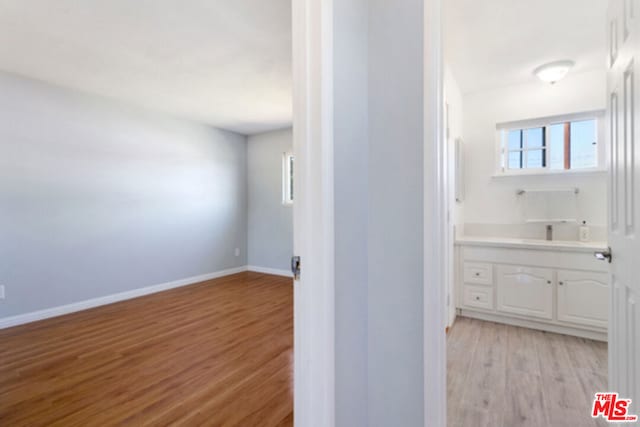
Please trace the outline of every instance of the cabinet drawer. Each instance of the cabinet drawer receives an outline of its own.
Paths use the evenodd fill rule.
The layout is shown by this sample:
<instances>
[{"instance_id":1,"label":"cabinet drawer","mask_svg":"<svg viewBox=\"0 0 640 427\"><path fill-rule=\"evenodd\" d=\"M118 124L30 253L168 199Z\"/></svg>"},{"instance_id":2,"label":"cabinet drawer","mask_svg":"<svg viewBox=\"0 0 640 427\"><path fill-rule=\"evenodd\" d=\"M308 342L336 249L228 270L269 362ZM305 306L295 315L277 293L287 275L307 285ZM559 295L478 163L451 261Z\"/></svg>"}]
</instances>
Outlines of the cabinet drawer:
<instances>
[{"instance_id":1,"label":"cabinet drawer","mask_svg":"<svg viewBox=\"0 0 640 427\"><path fill-rule=\"evenodd\" d=\"M464 262L464 283L492 285L493 283L493 268L492 264L486 263L476 263Z\"/></svg>"},{"instance_id":2,"label":"cabinet drawer","mask_svg":"<svg viewBox=\"0 0 640 427\"><path fill-rule=\"evenodd\" d=\"M493 301L493 288L484 286L465 285L463 291L463 304L468 307L479 308L490 310L493 310L494 306Z\"/></svg>"}]
</instances>

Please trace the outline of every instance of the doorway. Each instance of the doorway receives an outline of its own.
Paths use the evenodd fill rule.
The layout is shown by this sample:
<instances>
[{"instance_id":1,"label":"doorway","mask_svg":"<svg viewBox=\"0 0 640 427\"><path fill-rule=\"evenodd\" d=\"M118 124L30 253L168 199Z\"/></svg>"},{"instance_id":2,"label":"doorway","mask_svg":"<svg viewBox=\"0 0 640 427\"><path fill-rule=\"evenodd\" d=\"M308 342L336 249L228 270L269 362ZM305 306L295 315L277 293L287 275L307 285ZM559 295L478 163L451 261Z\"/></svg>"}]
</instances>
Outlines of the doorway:
<instances>
[{"instance_id":1,"label":"doorway","mask_svg":"<svg viewBox=\"0 0 640 427\"><path fill-rule=\"evenodd\" d=\"M448 362L448 426L469 425L470 420L483 425L560 425L569 418L588 426L604 420L590 418L596 392L616 391L631 399L638 398L637 341L637 318L633 314L638 293L629 279L631 253L637 252L633 231L637 214L634 201L634 101L638 87L633 85L633 59L638 47L632 2L574 3L531 2L486 6L462 0L444 3L444 143L448 153L447 229L455 236L447 242L449 276L445 306L451 309L445 320L450 328L447 340ZM568 21L583 23L573 30L579 37L566 37L565 26ZM612 252L615 259L611 265L594 257L607 260Z\"/></svg>"}]
</instances>

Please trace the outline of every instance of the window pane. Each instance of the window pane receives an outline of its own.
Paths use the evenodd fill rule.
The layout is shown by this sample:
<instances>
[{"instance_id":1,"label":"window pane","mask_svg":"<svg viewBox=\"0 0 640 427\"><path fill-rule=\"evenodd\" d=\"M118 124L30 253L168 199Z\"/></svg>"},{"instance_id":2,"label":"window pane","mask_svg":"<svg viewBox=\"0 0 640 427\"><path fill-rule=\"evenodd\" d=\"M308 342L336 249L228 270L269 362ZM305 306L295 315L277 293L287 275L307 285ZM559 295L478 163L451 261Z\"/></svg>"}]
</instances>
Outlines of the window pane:
<instances>
[{"instance_id":1,"label":"window pane","mask_svg":"<svg viewBox=\"0 0 640 427\"><path fill-rule=\"evenodd\" d=\"M580 121L572 122L570 126L571 144L571 169L590 168L597 166L596 124L595 120Z\"/></svg>"},{"instance_id":2,"label":"window pane","mask_svg":"<svg viewBox=\"0 0 640 427\"><path fill-rule=\"evenodd\" d=\"M522 148L521 141L521 131L519 130L512 130L508 132L508 146L509 150L515 150L520 149Z\"/></svg>"},{"instance_id":3,"label":"window pane","mask_svg":"<svg viewBox=\"0 0 640 427\"><path fill-rule=\"evenodd\" d=\"M522 160L523 152L509 152L508 163L508 168L511 169L521 169L522 167Z\"/></svg>"},{"instance_id":4,"label":"window pane","mask_svg":"<svg viewBox=\"0 0 640 427\"><path fill-rule=\"evenodd\" d=\"M282 187L283 191L283 204L289 204L293 203L294 193L294 166L295 160L293 155L285 153L283 156L283 176L282 174L283 183Z\"/></svg>"},{"instance_id":5,"label":"window pane","mask_svg":"<svg viewBox=\"0 0 640 427\"><path fill-rule=\"evenodd\" d=\"M526 160L526 168L540 168L544 167L544 162L545 150L533 150L527 151Z\"/></svg>"},{"instance_id":6,"label":"window pane","mask_svg":"<svg viewBox=\"0 0 640 427\"><path fill-rule=\"evenodd\" d=\"M525 129L525 134L526 148L538 148L544 146L544 135L543 128L533 128L531 129Z\"/></svg>"},{"instance_id":7,"label":"window pane","mask_svg":"<svg viewBox=\"0 0 640 427\"><path fill-rule=\"evenodd\" d=\"M294 194L294 157L290 155L289 162L289 200L293 202Z\"/></svg>"},{"instance_id":8,"label":"window pane","mask_svg":"<svg viewBox=\"0 0 640 427\"><path fill-rule=\"evenodd\" d=\"M549 145L551 151L550 154L550 165L551 169L564 169L564 122L559 124L554 124L549 127L549 136L550 140L548 145Z\"/></svg>"}]
</instances>

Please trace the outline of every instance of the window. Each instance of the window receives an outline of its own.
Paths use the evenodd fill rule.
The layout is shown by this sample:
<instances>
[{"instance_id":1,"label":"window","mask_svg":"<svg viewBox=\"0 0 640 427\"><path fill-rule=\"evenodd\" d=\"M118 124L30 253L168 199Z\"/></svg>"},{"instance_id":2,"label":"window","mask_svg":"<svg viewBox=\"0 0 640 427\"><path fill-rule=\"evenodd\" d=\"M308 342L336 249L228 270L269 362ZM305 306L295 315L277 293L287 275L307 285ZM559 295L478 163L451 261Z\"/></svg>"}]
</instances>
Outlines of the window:
<instances>
[{"instance_id":1,"label":"window","mask_svg":"<svg viewBox=\"0 0 640 427\"><path fill-rule=\"evenodd\" d=\"M283 182L282 186L283 194L283 204L287 205L291 205L293 203L294 193L294 161L295 159L292 153L283 153Z\"/></svg>"},{"instance_id":2,"label":"window","mask_svg":"<svg viewBox=\"0 0 640 427\"><path fill-rule=\"evenodd\" d=\"M566 119L556 118L531 122L529 126L521 126L505 124L499 126L499 130L501 145L501 155L500 168L503 173L545 172L596 169L600 166L599 162L598 131L598 118L594 114L590 117L570 118Z\"/></svg>"}]
</instances>

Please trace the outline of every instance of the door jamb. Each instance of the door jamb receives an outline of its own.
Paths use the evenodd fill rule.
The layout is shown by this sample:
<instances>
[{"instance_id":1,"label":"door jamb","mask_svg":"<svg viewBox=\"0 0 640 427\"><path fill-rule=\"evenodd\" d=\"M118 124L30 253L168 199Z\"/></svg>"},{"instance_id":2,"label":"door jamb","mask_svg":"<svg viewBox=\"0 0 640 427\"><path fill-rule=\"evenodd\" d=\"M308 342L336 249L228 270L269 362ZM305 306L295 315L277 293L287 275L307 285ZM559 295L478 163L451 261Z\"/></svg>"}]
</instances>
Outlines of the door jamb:
<instances>
[{"instance_id":1,"label":"door jamb","mask_svg":"<svg viewBox=\"0 0 640 427\"><path fill-rule=\"evenodd\" d=\"M442 48L442 0L424 0L424 164L424 292L424 411L425 426L446 427L446 336L445 332L446 286L444 282L444 257L446 241L445 236L446 219L444 214L447 204L446 191L445 138L443 126L443 71Z\"/></svg>"},{"instance_id":2,"label":"door jamb","mask_svg":"<svg viewBox=\"0 0 640 427\"><path fill-rule=\"evenodd\" d=\"M294 173L296 188L294 207L294 253L301 257L301 279L294 282L294 425L299 426L333 426L335 422L334 270L334 221L333 133L333 0L292 0L293 68L293 143L296 166Z\"/></svg>"}]
</instances>

